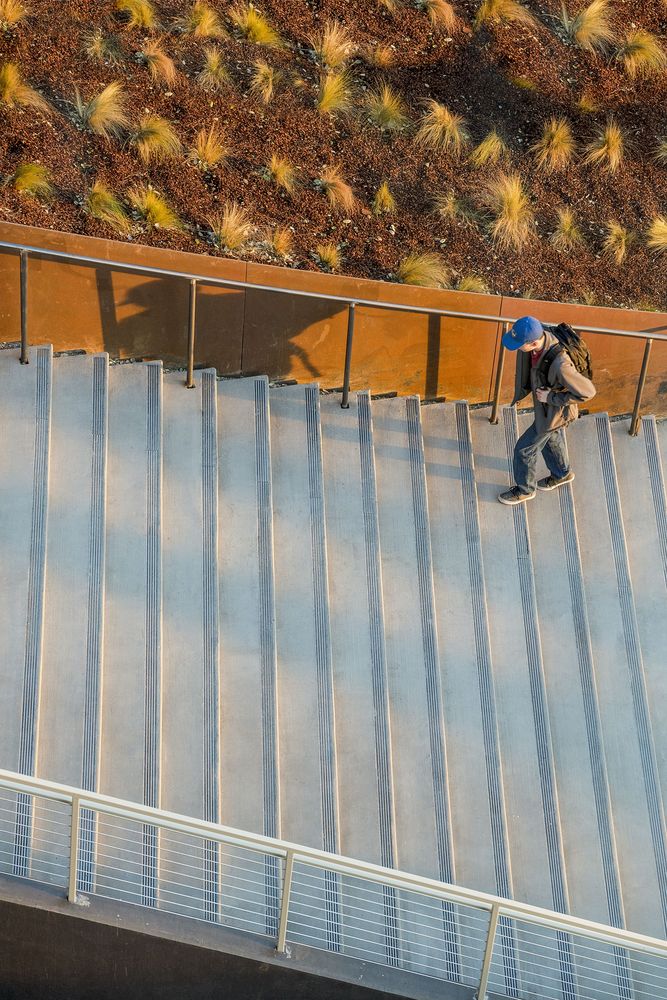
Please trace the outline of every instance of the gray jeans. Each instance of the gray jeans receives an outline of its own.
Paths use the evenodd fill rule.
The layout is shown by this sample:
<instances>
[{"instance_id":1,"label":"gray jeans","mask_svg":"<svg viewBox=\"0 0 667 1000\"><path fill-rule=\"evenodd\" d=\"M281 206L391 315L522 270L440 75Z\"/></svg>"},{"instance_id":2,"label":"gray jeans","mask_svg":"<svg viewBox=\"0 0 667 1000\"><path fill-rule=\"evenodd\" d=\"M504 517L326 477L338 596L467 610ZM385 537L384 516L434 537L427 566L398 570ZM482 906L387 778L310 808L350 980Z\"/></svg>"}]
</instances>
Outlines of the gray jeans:
<instances>
[{"instance_id":1,"label":"gray jeans","mask_svg":"<svg viewBox=\"0 0 667 1000\"><path fill-rule=\"evenodd\" d=\"M539 452L542 452L547 467L550 473L557 478L563 478L569 471L569 461L565 439L561 429L538 434L534 422L517 440L514 451L513 468L515 483L522 493L532 493L536 487L536 465Z\"/></svg>"}]
</instances>

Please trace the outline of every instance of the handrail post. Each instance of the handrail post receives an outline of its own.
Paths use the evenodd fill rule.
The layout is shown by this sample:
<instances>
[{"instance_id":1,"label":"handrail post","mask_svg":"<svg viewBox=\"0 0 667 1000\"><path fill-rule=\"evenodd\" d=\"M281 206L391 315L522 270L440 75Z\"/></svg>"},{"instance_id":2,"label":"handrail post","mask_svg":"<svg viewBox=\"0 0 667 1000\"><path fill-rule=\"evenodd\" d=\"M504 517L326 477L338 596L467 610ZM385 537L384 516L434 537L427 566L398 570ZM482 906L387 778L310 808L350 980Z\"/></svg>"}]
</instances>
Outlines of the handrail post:
<instances>
[{"instance_id":1,"label":"handrail post","mask_svg":"<svg viewBox=\"0 0 667 1000\"><path fill-rule=\"evenodd\" d=\"M29 364L27 325L27 274L28 254L26 250L20 250L20 301L21 323L21 341L20 364Z\"/></svg>"},{"instance_id":2,"label":"handrail post","mask_svg":"<svg viewBox=\"0 0 667 1000\"><path fill-rule=\"evenodd\" d=\"M632 436L637 436L641 419L639 415L640 406L647 373L652 343L652 339L647 337L646 341L641 370L638 383L633 412L629 434Z\"/></svg>"},{"instance_id":3,"label":"handrail post","mask_svg":"<svg viewBox=\"0 0 667 1000\"><path fill-rule=\"evenodd\" d=\"M196 305L197 283L197 279L190 279L189 309L188 342L187 373L186 388L195 388L194 377L195 336L196 318Z\"/></svg>"},{"instance_id":4,"label":"handrail post","mask_svg":"<svg viewBox=\"0 0 667 1000\"><path fill-rule=\"evenodd\" d=\"M495 381L492 411L490 418L490 424L498 424L498 417L499 401L503 372L504 367L505 351L501 339L500 348ZM502 323L502 327L501 338L505 333L508 327L508 323Z\"/></svg>"},{"instance_id":5,"label":"handrail post","mask_svg":"<svg viewBox=\"0 0 667 1000\"><path fill-rule=\"evenodd\" d=\"M350 378L352 347L354 330L356 302L350 302L348 305L348 318L345 359L343 389L341 408L349 408L349 400Z\"/></svg>"},{"instance_id":6,"label":"handrail post","mask_svg":"<svg viewBox=\"0 0 667 1000\"><path fill-rule=\"evenodd\" d=\"M286 954L286 940L289 910L289 906L294 862L294 851L288 850L285 857L285 868L281 901L281 908L276 951L282 954Z\"/></svg>"},{"instance_id":7,"label":"handrail post","mask_svg":"<svg viewBox=\"0 0 667 1000\"><path fill-rule=\"evenodd\" d=\"M486 1000L488 982L493 955L500 908L498 903L494 903L490 912L490 918L488 930L483 963L478 990L475 996L475 1000Z\"/></svg>"},{"instance_id":8,"label":"handrail post","mask_svg":"<svg viewBox=\"0 0 667 1000\"><path fill-rule=\"evenodd\" d=\"M78 852L80 828L80 799L75 794L72 798L71 808L72 806L70 844L70 858L68 892L68 900L71 904L76 902L77 894L78 870Z\"/></svg>"}]
</instances>

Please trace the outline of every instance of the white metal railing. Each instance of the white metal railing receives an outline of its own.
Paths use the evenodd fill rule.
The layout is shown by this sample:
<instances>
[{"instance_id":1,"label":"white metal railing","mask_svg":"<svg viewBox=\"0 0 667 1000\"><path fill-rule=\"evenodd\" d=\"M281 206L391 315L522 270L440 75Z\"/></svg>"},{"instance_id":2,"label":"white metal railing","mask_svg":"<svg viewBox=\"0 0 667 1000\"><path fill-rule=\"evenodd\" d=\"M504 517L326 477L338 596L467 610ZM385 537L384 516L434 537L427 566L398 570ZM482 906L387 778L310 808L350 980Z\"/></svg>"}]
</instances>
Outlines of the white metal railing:
<instances>
[{"instance_id":1,"label":"white metal railing","mask_svg":"<svg viewBox=\"0 0 667 1000\"><path fill-rule=\"evenodd\" d=\"M72 903L86 894L142 905L259 934L274 940L278 951L289 954L290 944L300 944L458 984L480 996L536 996L550 1000L667 1000L667 941L661 940L344 857L0 769L0 872L62 887Z\"/></svg>"}]
</instances>

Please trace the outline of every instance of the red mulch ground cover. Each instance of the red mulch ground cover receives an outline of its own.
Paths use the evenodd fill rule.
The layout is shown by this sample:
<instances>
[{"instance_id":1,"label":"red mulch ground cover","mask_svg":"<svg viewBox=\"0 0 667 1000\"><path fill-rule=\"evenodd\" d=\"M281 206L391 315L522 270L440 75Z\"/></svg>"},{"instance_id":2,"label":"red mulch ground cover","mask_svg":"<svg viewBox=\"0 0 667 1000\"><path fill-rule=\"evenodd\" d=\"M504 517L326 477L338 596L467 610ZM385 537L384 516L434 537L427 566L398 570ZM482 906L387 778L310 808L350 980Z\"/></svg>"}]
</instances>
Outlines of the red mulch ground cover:
<instances>
[{"instance_id":1,"label":"red mulch ground cover","mask_svg":"<svg viewBox=\"0 0 667 1000\"><path fill-rule=\"evenodd\" d=\"M377 0L264 0L257 5L288 42L284 49L272 49L231 38L219 41L233 82L221 95L206 94L195 81L208 40L164 32L164 45L179 67L178 81L172 88L152 83L148 71L134 60L146 32L126 28L116 13L114 0L30 0L30 17L15 30L0 35L0 64L11 60L57 109L50 117L0 106L0 176L10 177L20 162L41 162L52 171L57 193L47 204L17 194L9 184L0 191L0 217L10 221L110 238L114 231L84 213L80 198L97 178L122 197L133 184L149 182L167 197L189 227L182 233L136 228L131 239L139 243L216 254L207 237L207 221L225 201L237 200L247 207L258 229L286 224L294 230L293 267L317 269L312 253L318 243L331 241L341 246L344 273L387 280L403 257L413 251L440 251L451 269L453 284L463 275L480 275L493 291L534 297L667 309L667 253L657 258L643 244L652 217L667 210L667 167L653 161L656 142L667 135L667 74L633 82L615 61L568 46L556 32L561 0L526 0L525 4L541 21L536 29L511 24L471 30L479 0L454 0L464 28L451 37L433 28L426 14L405 3L391 13ZM472 225L442 220L431 211L434 194L453 189L480 207L484 184L499 168L474 168L467 160L428 152L414 143L414 129L387 138L362 117L362 88L386 79L404 98L416 123L426 98L433 97L464 117L477 143L495 126L511 147L510 166L523 177L535 212L535 234L525 251L498 251L484 222ZM172 121L187 151L200 128L218 124L234 151L228 163L205 177L183 157L147 168L129 146L79 131L63 113L76 85L89 98L114 79L122 82L133 122L147 109ZM313 107L319 68L309 52L308 38L331 17L346 25L359 47L388 43L395 48L395 64L380 72L358 57L350 65L359 87L358 111L345 117L322 116ZM537 169L530 149L550 115L566 116L582 147L613 112L632 144L621 167L613 176L583 163L581 152L567 170L547 175ZM613 0L614 23L620 33L634 24L663 37L667 34L666 0ZM337 164L362 202L352 219L333 213L312 184L324 164ZM82 37L96 25L119 36L125 58L117 67L92 63L82 52ZM548 242L560 205L573 208L587 241L577 252L559 253ZM283 70L283 82L269 105L249 93L249 69L258 57ZM602 256L603 225L613 218L639 233L621 266ZM287 158L299 169L300 185L293 196L281 193L260 174L272 152ZM377 217L369 210L375 190L386 179L399 204L396 215ZM167 27L191 5L180 0L155 0L159 15ZM584 92L597 105L594 113L580 111L576 103ZM227 0L209 0L229 28ZM258 244L241 256L274 261Z\"/></svg>"}]
</instances>

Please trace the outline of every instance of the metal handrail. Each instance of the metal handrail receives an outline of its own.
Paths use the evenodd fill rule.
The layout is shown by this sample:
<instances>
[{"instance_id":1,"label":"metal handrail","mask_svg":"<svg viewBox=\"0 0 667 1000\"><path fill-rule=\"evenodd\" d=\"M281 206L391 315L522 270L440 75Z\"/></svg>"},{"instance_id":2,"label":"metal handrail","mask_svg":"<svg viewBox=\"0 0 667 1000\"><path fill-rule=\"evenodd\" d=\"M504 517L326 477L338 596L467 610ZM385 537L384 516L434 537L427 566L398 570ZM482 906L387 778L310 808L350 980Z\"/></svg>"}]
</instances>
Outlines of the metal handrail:
<instances>
[{"instance_id":1,"label":"metal handrail","mask_svg":"<svg viewBox=\"0 0 667 1000\"><path fill-rule=\"evenodd\" d=\"M194 387L195 326L196 291L199 284L248 290L272 292L341 303L348 308L348 324L341 407L348 408L355 311L357 306L394 311L438 316L499 324L505 329L514 322L515 317L477 313L397 303L390 303L355 297L350 297L216 277L131 263L37 247L28 244L0 241L0 248L18 252L21 260L21 363L28 363L27 316L27 264L29 255L65 260L70 263L99 266L157 277L187 280L190 286L190 297L188 327L188 352L186 387ZM630 430L630 434L636 435L639 424L639 410L648 367L651 341L656 340L667 341L667 334L650 331L632 331L609 328L578 325L578 329L584 333L609 335L645 340L646 347L636 395ZM498 359L491 422L496 424L504 358L504 350L501 345Z\"/></svg>"},{"instance_id":2,"label":"metal handrail","mask_svg":"<svg viewBox=\"0 0 667 1000\"><path fill-rule=\"evenodd\" d=\"M91 809L97 812L201 837L207 840L249 849L292 861L287 870L296 862L367 880L379 885L414 891L452 903L470 906L505 917L568 933L575 933L606 944L667 958L667 941L490 894L454 885L286 841L190 817L51 781L0 769L0 788L62 802L73 806L72 830L79 830L79 814L81 809ZM279 933L284 939L288 920L284 907ZM71 861L70 882L76 879L76 862ZM70 883L69 895L72 900L75 896ZM75 858L76 852L70 846L71 858Z\"/></svg>"}]
</instances>

